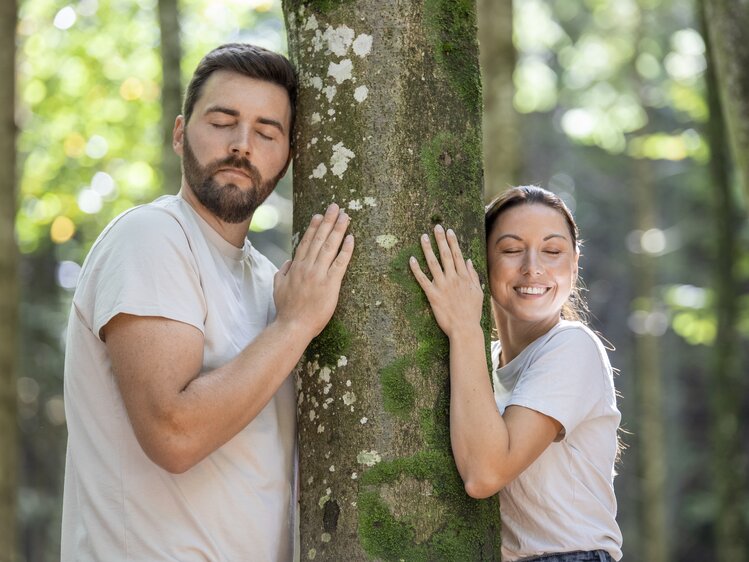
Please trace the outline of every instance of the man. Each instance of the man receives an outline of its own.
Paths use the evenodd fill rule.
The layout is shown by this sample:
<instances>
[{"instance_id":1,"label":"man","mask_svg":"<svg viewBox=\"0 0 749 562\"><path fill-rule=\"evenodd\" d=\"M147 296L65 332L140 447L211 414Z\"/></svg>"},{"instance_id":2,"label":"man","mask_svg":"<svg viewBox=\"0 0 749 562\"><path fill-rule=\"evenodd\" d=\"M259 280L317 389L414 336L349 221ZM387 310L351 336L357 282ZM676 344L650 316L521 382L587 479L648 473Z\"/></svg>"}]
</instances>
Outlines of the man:
<instances>
[{"instance_id":1,"label":"man","mask_svg":"<svg viewBox=\"0 0 749 562\"><path fill-rule=\"evenodd\" d=\"M353 237L344 235L350 218L334 205L313 218L292 260L277 271L245 238L253 213L284 174L290 162L296 83L294 70L283 56L246 44L226 44L208 53L199 65L185 94L183 114L176 119L172 144L183 161L181 192L122 213L102 232L84 263L69 320L65 374L65 397L69 436L63 508L62 561L285 561L291 559L294 513L295 405L293 385L288 376L312 338L325 327L336 307L341 281L353 251Z\"/></svg>"}]
</instances>

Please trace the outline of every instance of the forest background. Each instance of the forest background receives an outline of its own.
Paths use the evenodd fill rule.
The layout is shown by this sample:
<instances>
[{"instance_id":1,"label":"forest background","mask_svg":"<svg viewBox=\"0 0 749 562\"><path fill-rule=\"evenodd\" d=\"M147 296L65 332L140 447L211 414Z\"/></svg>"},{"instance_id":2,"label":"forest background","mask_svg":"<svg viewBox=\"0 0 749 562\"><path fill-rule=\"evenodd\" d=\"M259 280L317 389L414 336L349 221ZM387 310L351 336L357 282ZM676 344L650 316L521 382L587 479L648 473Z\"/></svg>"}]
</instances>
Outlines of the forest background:
<instances>
[{"instance_id":1,"label":"forest background","mask_svg":"<svg viewBox=\"0 0 749 562\"><path fill-rule=\"evenodd\" d=\"M699 3L675 0L524 0L515 2L478 2L486 112L484 124L487 196L512 183L536 183L559 193L573 209L585 240L581 261L593 326L611 343L626 445L616 482L626 561L746 560L749 505L746 494L749 412L745 362L749 328L749 228L746 198L732 169ZM19 0L16 41L17 207L15 231L20 253L20 302L16 394L19 454L17 514L20 561L33 562L59 559L60 512L66 436L62 391L65 326L76 279L87 250L106 223L126 208L178 190L174 157L163 141L178 109L162 101L162 93L179 91L206 50L226 41L250 41L285 53L286 41L281 2L263 0L133 0ZM291 179L290 173L254 217L249 238L278 265L290 253ZM726 316L731 337L722 337Z\"/></svg>"}]
</instances>

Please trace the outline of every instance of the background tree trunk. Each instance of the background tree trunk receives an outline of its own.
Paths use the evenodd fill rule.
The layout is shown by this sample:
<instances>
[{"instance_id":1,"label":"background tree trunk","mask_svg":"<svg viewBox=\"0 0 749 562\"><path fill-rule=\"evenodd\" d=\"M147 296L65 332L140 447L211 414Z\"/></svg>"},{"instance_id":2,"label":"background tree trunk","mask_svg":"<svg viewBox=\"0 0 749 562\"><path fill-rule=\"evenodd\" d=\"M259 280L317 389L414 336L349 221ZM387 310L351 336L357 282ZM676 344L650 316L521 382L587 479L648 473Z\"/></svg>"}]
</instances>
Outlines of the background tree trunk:
<instances>
[{"instance_id":1,"label":"background tree trunk","mask_svg":"<svg viewBox=\"0 0 749 562\"><path fill-rule=\"evenodd\" d=\"M487 203L509 187L516 184L519 166L517 118L513 103L514 89L513 76L516 55L513 43L513 13L511 0L477 0L481 74L482 76L484 109L483 114L484 198Z\"/></svg>"},{"instance_id":2,"label":"background tree trunk","mask_svg":"<svg viewBox=\"0 0 749 562\"><path fill-rule=\"evenodd\" d=\"M172 133L175 119L181 112L181 104L182 92L180 67L182 55L181 51L178 0L159 0L158 5L161 43L160 48L162 63L162 88L161 92L162 110L162 136L163 140L161 169L164 192L175 193L179 190L181 178L181 170L180 161L172 146Z\"/></svg>"},{"instance_id":3,"label":"background tree trunk","mask_svg":"<svg viewBox=\"0 0 749 562\"><path fill-rule=\"evenodd\" d=\"M749 522L744 520L743 511L746 477L746 462L742 453L742 443L747 442L742 438L740 424L742 399L745 395L742 379L740 336L738 329L739 314L740 282L737 276L739 257L738 239L741 225L741 211L731 181L731 160L712 56L712 44L708 35L704 33L706 41L707 65L705 79L710 117L706 134L710 147L710 176L715 195L716 255L714 288L716 313L718 321L709 379L713 470L713 488L716 500L717 512L714 518L716 553L716 562L741 562L746 560L747 544L746 530ZM703 8L703 28L707 27Z\"/></svg>"},{"instance_id":4,"label":"background tree trunk","mask_svg":"<svg viewBox=\"0 0 749 562\"><path fill-rule=\"evenodd\" d=\"M704 0L707 26L707 35L710 41L722 108L728 132L734 160L745 195L749 199L749 3L730 0Z\"/></svg>"},{"instance_id":5,"label":"background tree trunk","mask_svg":"<svg viewBox=\"0 0 749 562\"><path fill-rule=\"evenodd\" d=\"M418 238L438 223L454 228L467 255L485 270L481 162L481 95L473 1L463 0L386 0L314 1L288 0L284 2L291 57L299 71L301 83L294 167L294 242L307 225L311 215L335 201L350 212L357 245L332 324L311 344L297 374L300 451L302 560L499 560L499 516L497 499L477 502L466 496L449 449L447 341L435 323L423 295L408 269L408 257L421 257Z\"/></svg>"},{"instance_id":6,"label":"background tree trunk","mask_svg":"<svg viewBox=\"0 0 749 562\"><path fill-rule=\"evenodd\" d=\"M639 421L637 435L639 447L639 466L641 475L640 504L641 523L640 530L641 544L640 548L643 559L652 562L667 562L669 558L669 541L666 516L666 460L664 432L662 381L663 374L660 367L658 337L648 329L637 332L634 349L636 381L639 409ZM656 227L657 223L653 192L655 188L650 171L650 160L634 160L634 172L633 190L635 210L636 229L643 233ZM655 312L654 308L657 270L654 256L646 252L644 249L634 256L635 301L637 308L636 313L647 319L644 323L646 328Z\"/></svg>"},{"instance_id":7,"label":"background tree trunk","mask_svg":"<svg viewBox=\"0 0 749 562\"><path fill-rule=\"evenodd\" d=\"M18 452L16 371L18 347L18 252L14 232L16 207L16 159L15 92L15 52L17 9L15 0L5 0L0 6L0 73L3 79L0 83L0 183L0 290L0 552L0 560L11 561L16 559L16 505Z\"/></svg>"}]
</instances>

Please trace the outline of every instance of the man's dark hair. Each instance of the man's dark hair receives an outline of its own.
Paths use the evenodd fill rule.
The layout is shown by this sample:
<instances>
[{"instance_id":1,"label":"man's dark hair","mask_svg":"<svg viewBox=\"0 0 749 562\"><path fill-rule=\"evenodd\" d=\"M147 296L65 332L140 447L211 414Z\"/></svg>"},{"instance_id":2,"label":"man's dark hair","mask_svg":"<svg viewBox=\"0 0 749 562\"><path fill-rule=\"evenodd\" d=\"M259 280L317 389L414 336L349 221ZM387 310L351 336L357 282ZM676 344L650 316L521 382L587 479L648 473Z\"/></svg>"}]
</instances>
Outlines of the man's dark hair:
<instances>
[{"instance_id":1,"label":"man's dark hair","mask_svg":"<svg viewBox=\"0 0 749 562\"><path fill-rule=\"evenodd\" d=\"M291 124L289 136L292 140L296 112L297 84L296 72L286 57L261 47L245 43L226 43L212 50L204 56L198 65L186 90L184 100L182 113L187 124L190 119L195 105L202 92L203 86L212 73L218 70L226 70L233 71L248 77L273 83L283 87L288 93L291 109Z\"/></svg>"}]
</instances>

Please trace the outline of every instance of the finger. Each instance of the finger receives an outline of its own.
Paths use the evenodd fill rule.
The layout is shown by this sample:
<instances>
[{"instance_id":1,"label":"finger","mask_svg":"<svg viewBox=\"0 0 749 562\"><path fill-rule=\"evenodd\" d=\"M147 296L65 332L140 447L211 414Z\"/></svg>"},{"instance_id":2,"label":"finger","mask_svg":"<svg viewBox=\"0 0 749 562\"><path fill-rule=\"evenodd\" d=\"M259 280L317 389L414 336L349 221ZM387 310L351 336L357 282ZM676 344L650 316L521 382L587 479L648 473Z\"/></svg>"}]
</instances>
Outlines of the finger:
<instances>
[{"instance_id":1,"label":"finger","mask_svg":"<svg viewBox=\"0 0 749 562\"><path fill-rule=\"evenodd\" d=\"M435 239L437 243L440 259L444 272L446 273L455 271L455 265L450 248L447 242L445 230L439 223L434 229Z\"/></svg>"},{"instance_id":2,"label":"finger","mask_svg":"<svg viewBox=\"0 0 749 562\"><path fill-rule=\"evenodd\" d=\"M350 218L345 212L340 210L332 229L323 243L315 261L325 268L330 267L331 263L336 259L338 254L347 229L350 222Z\"/></svg>"},{"instance_id":3,"label":"finger","mask_svg":"<svg viewBox=\"0 0 749 562\"><path fill-rule=\"evenodd\" d=\"M349 234L345 238L338 254L328 270L329 274L333 275L337 280L341 280L351 260L355 244L353 235Z\"/></svg>"},{"instance_id":4,"label":"finger","mask_svg":"<svg viewBox=\"0 0 749 562\"><path fill-rule=\"evenodd\" d=\"M412 256L409 260L409 265L412 272L417 282L425 292L430 288L432 284L428 277L424 273L421 268L416 258Z\"/></svg>"},{"instance_id":5,"label":"finger","mask_svg":"<svg viewBox=\"0 0 749 562\"><path fill-rule=\"evenodd\" d=\"M311 219L309 225L297 247L294 254L294 259L299 261L304 260L308 253L312 241L323 219L323 216L319 214L315 214Z\"/></svg>"},{"instance_id":6,"label":"finger","mask_svg":"<svg viewBox=\"0 0 749 562\"><path fill-rule=\"evenodd\" d=\"M280 274L285 276L288 272L291 266L292 262L291 260L286 260L283 264L279 270Z\"/></svg>"},{"instance_id":7,"label":"finger","mask_svg":"<svg viewBox=\"0 0 749 562\"><path fill-rule=\"evenodd\" d=\"M316 260L321 248L328 238L329 234L333 229L340 214L340 210L337 204L333 203L326 210L322 221L314 234L305 259Z\"/></svg>"},{"instance_id":8,"label":"finger","mask_svg":"<svg viewBox=\"0 0 749 562\"><path fill-rule=\"evenodd\" d=\"M444 279L444 274L442 268L433 251L431 243L427 234L423 234L421 238L421 244L422 248L428 268L433 280Z\"/></svg>"},{"instance_id":9,"label":"finger","mask_svg":"<svg viewBox=\"0 0 749 562\"><path fill-rule=\"evenodd\" d=\"M448 229L446 235L448 245L454 265L456 272L460 275L465 275L467 272L465 265L465 261L462 254L456 234L452 229Z\"/></svg>"}]
</instances>

